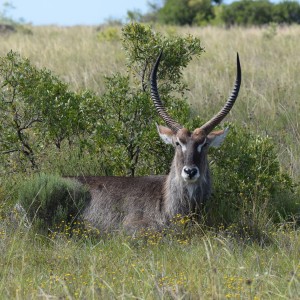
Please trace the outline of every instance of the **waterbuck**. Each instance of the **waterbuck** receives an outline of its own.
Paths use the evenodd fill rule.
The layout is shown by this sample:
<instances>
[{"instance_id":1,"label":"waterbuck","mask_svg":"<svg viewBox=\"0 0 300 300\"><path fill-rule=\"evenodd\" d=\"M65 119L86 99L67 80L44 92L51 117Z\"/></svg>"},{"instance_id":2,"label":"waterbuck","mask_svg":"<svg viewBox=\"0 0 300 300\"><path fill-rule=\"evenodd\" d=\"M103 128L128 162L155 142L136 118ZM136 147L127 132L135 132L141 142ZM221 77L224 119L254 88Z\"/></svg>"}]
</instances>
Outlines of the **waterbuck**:
<instances>
[{"instance_id":1,"label":"waterbuck","mask_svg":"<svg viewBox=\"0 0 300 300\"><path fill-rule=\"evenodd\" d=\"M235 84L230 96L222 109L205 124L191 132L171 118L166 111L160 99L157 86L157 72L162 54L160 54L156 61L152 71L150 80L151 86L151 97L158 113L168 127L157 125L158 133L164 142L173 145L175 152L169 175L165 176L123 177L76 177L76 179L87 186L91 194L91 200L83 213L84 219L100 230L113 230L122 229L134 231L149 227L159 229L167 225L170 219L179 214L183 216L193 214L200 215L203 206L211 194L211 181L207 153L209 147L219 147L226 136L229 129L212 131L224 118L232 108L238 95L241 82L241 69L238 54L237 58L237 72Z\"/></svg>"}]
</instances>

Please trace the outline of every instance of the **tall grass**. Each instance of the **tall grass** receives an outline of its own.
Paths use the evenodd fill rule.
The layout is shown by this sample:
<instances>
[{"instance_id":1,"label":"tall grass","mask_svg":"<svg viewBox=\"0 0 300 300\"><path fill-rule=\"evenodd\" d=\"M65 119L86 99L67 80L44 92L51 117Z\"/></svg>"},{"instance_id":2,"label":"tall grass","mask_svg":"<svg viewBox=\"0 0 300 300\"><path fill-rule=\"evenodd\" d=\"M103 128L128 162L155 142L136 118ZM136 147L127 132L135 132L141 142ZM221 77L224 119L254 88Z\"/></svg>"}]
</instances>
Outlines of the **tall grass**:
<instances>
[{"instance_id":1,"label":"tall grass","mask_svg":"<svg viewBox=\"0 0 300 300\"><path fill-rule=\"evenodd\" d=\"M0 178L0 299L172 299L300 299L300 236L294 222L266 228L265 235L269 243L262 245L235 234L235 228L202 231L196 227L197 234L163 235L149 233L139 238L116 235L95 238L87 231L73 233L73 239L60 230L47 236L41 236L25 228L12 226L11 221L7 214L9 204L14 202L17 192L15 183L24 179L19 175L15 178ZM282 27L271 33L268 28L233 28L228 30L220 28L160 27L155 25L155 30L160 30L167 34L193 35L200 36L207 52L198 60L194 60L184 72L184 79L188 82L189 90L187 95L195 113L206 119L219 110L231 90L235 75L235 54L239 51L243 73L242 88L236 104L227 119L247 127L259 134L272 136L278 149L281 165L297 182L300 174L299 127L299 113L300 71L299 40L300 26ZM73 90L88 88L101 94L104 90L103 76L117 72L126 73L126 59L120 41L100 39L95 27L32 27L32 36L19 33L0 37L0 55L4 55L11 49L30 59L36 66L50 69L70 84Z\"/></svg>"},{"instance_id":2,"label":"tall grass","mask_svg":"<svg viewBox=\"0 0 300 300\"><path fill-rule=\"evenodd\" d=\"M208 233L196 236L186 241L165 238L159 242L118 236L111 236L96 243L88 238L77 240L61 236L54 239L36 236L24 231L17 231L14 235L1 231L0 245L3 251L0 260L1 269L0 282L0 299L117 299L258 299L299 299L300 285L299 243L300 239L299 232L283 229L273 234L273 246L264 247Z\"/></svg>"}]
</instances>

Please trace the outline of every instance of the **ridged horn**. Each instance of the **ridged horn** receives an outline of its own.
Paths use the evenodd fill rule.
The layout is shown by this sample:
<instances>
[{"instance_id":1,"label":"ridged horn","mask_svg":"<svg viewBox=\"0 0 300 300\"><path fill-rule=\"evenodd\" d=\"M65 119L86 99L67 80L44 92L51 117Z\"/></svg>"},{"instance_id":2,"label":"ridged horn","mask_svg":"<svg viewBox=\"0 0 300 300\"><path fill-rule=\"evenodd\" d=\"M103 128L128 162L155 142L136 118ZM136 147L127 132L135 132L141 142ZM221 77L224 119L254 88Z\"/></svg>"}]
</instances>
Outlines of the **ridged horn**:
<instances>
[{"instance_id":1,"label":"ridged horn","mask_svg":"<svg viewBox=\"0 0 300 300\"><path fill-rule=\"evenodd\" d=\"M161 51L158 57L152 70L150 78L151 92L151 97L157 111L159 115L165 122L170 129L175 133L180 129L184 127L178 123L171 118L163 105L158 92L157 83L157 72L158 68L162 55L163 52Z\"/></svg>"},{"instance_id":2,"label":"ridged horn","mask_svg":"<svg viewBox=\"0 0 300 300\"><path fill-rule=\"evenodd\" d=\"M234 87L227 101L222 109L213 117L207 122L203 125L200 128L204 130L206 134L209 134L214 128L216 126L221 122L230 111L232 108L238 96L239 91L241 83L241 76L242 78L239 56L237 52L237 73L235 82Z\"/></svg>"}]
</instances>

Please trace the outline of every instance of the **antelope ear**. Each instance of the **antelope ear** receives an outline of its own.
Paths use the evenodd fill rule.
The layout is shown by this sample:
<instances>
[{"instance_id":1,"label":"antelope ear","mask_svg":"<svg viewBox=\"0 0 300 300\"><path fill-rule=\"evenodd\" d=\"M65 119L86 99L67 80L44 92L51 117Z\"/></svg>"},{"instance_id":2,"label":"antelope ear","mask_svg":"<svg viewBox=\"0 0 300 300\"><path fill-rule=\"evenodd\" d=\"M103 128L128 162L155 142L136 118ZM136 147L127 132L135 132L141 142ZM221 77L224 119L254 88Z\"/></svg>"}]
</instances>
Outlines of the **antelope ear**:
<instances>
[{"instance_id":1,"label":"antelope ear","mask_svg":"<svg viewBox=\"0 0 300 300\"><path fill-rule=\"evenodd\" d=\"M156 124L158 132L162 140L167 144L173 144L173 140L174 134L172 130L167 127L159 125Z\"/></svg>"},{"instance_id":2,"label":"antelope ear","mask_svg":"<svg viewBox=\"0 0 300 300\"><path fill-rule=\"evenodd\" d=\"M210 147L214 147L216 148L220 146L222 146L221 145L225 139L228 133L229 129L230 128L225 128L224 130L214 131L210 133L207 137L208 143Z\"/></svg>"}]
</instances>

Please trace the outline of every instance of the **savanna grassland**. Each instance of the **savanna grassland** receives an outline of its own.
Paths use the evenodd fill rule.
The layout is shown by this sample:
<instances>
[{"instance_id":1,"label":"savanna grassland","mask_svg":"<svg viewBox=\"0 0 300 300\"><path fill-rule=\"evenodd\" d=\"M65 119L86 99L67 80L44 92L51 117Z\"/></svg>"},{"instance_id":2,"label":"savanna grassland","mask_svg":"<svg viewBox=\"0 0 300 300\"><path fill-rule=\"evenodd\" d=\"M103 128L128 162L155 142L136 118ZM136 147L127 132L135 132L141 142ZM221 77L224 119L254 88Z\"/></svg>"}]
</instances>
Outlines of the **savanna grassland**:
<instances>
[{"instance_id":1,"label":"savanna grassland","mask_svg":"<svg viewBox=\"0 0 300 300\"><path fill-rule=\"evenodd\" d=\"M177 220L177 232L143 232L141 236L129 237L122 234L104 236L88 228L69 228L67 223L58 224L57 230L46 236L36 233L25 226L12 225L9 212L15 196L14 187L16 181L24 178L24 173L9 179L2 173L0 195L0 299L208 299L300 299L300 232L294 219L285 220L273 226L266 226L264 242L238 234L239 228L222 228L208 229L197 224L191 230L184 219ZM300 104L299 100L300 86L299 26L279 27L272 26L261 28L238 28L226 29L214 27L153 27L167 35L182 35L190 34L201 38L205 51L199 59L194 59L183 72L183 76L189 87L187 94L193 113L206 120L222 106L231 89L235 75L235 61L236 51L240 56L243 73L242 87L237 101L227 120L259 135L272 137L277 151L281 169L289 174L297 185L300 177L299 120ZM119 39L121 28L104 28L98 32L95 27L53 27L31 27L32 34L18 33L0 36L0 56L4 55L12 49L30 60L36 67L49 69L69 84L72 90L89 89L101 95L104 91L104 76L119 72L126 73L126 58Z\"/></svg>"}]
</instances>

